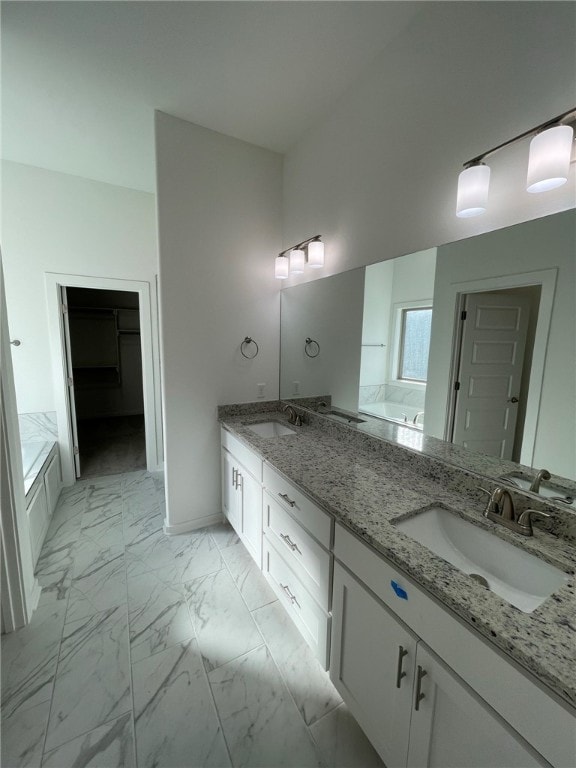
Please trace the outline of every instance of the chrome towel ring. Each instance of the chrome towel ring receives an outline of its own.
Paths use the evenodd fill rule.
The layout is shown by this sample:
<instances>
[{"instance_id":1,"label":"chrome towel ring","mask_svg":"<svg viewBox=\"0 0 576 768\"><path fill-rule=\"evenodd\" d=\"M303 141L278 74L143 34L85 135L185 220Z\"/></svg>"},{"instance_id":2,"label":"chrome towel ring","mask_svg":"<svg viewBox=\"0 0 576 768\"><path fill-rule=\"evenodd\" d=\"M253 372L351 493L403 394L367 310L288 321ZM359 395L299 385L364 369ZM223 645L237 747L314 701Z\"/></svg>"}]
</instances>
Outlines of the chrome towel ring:
<instances>
[{"instance_id":1,"label":"chrome towel ring","mask_svg":"<svg viewBox=\"0 0 576 768\"><path fill-rule=\"evenodd\" d=\"M320 352L320 346L318 342L314 340L309 337L307 337L305 341L305 352L308 357L313 358L318 356Z\"/></svg>"},{"instance_id":2,"label":"chrome towel ring","mask_svg":"<svg viewBox=\"0 0 576 768\"><path fill-rule=\"evenodd\" d=\"M255 340L250 337L246 336L242 343L240 347L241 353L245 358L250 359L254 359L258 355L259 349L258 345ZM255 349L254 354L246 354L246 351L250 345L254 345Z\"/></svg>"}]
</instances>

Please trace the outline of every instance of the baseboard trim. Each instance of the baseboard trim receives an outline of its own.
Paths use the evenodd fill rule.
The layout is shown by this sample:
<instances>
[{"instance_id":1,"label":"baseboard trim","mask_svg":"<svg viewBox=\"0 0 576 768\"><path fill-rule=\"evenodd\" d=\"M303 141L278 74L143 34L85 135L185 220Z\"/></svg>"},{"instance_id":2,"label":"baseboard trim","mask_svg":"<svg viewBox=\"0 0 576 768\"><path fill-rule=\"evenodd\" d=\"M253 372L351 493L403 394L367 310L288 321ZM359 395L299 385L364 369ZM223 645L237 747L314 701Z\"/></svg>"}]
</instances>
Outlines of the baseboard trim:
<instances>
[{"instance_id":1,"label":"baseboard trim","mask_svg":"<svg viewBox=\"0 0 576 768\"><path fill-rule=\"evenodd\" d=\"M170 525L165 517L163 530L166 535L178 535L223 522L223 515L220 513L203 517L181 523Z\"/></svg>"}]
</instances>

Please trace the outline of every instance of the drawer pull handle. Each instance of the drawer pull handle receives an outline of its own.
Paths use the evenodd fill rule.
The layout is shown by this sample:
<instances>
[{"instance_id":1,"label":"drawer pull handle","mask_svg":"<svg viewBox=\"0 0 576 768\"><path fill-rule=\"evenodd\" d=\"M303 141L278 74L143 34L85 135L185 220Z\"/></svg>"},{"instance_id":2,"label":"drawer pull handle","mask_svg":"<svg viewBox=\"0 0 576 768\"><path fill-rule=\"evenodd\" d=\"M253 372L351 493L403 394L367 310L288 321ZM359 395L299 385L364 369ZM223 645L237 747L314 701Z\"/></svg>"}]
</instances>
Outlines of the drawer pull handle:
<instances>
[{"instance_id":1,"label":"drawer pull handle","mask_svg":"<svg viewBox=\"0 0 576 768\"><path fill-rule=\"evenodd\" d=\"M280 585L283 590L290 600L292 604L296 604L299 608L300 606L296 598L293 594L287 585L280 583Z\"/></svg>"},{"instance_id":2,"label":"drawer pull handle","mask_svg":"<svg viewBox=\"0 0 576 768\"><path fill-rule=\"evenodd\" d=\"M408 594L396 581L392 580L390 583L396 595L401 599L408 600Z\"/></svg>"},{"instance_id":3,"label":"drawer pull handle","mask_svg":"<svg viewBox=\"0 0 576 768\"><path fill-rule=\"evenodd\" d=\"M286 501L291 507L295 507L296 502L290 499L287 494L283 493L278 493L278 496Z\"/></svg>"},{"instance_id":4,"label":"drawer pull handle","mask_svg":"<svg viewBox=\"0 0 576 768\"><path fill-rule=\"evenodd\" d=\"M292 551L298 551L301 555L302 553L300 549L299 549L298 545L291 540L289 535L287 534L280 533L280 536L282 539Z\"/></svg>"},{"instance_id":5,"label":"drawer pull handle","mask_svg":"<svg viewBox=\"0 0 576 768\"><path fill-rule=\"evenodd\" d=\"M415 711L419 711L420 706L420 702L425 698L425 694L421 692L421 682L423 678L428 674L420 665L418 665L417 670L417 678L415 698Z\"/></svg>"},{"instance_id":6,"label":"drawer pull handle","mask_svg":"<svg viewBox=\"0 0 576 768\"><path fill-rule=\"evenodd\" d=\"M232 467L232 486L233 484L234 488L237 488L237 479L236 481L237 469L234 467Z\"/></svg>"},{"instance_id":7,"label":"drawer pull handle","mask_svg":"<svg viewBox=\"0 0 576 768\"><path fill-rule=\"evenodd\" d=\"M408 651L400 645L399 648L398 660L397 669L396 686L399 690L401 687L401 680L406 677L407 672L402 670L403 664L403 660L406 655L408 655Z\"/></svg>"}]
</instances>

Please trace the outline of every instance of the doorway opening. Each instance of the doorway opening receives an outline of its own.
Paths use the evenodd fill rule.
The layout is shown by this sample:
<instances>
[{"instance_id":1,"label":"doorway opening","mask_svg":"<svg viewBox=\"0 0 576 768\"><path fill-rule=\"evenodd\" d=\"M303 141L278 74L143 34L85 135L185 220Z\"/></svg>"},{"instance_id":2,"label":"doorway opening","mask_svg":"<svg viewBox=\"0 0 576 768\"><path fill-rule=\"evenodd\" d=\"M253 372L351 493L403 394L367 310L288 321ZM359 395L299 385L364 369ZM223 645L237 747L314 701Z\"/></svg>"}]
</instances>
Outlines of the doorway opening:
<instances>
[{"instance_id":1,"label":"doorway opening","mask_svg":"<svg viewBox=\"0 0 576 768\"><path fill-rule=\"evenodd\" d=\"M70 416L74 438L75 478L121 473L146 468L146 451L139 300L138 292L62 286L62 298L68 368Z\"/></svg>"},{"instance_id":2,"label":"doorway opening","mask_svg":"<svg viewBox=\"0 0 576 768\"><path fill-rule=\"evenodd\" d=\"M138 313L140 343L138 356L135 341L138 334L132 333L133 339L128 339L129 334L124 334L127 346L132 344L131 355L139 358L141 367L141 386L143 401L144 431L146 461L145 468L151 472L162 470L163 457L160 397L160 378L157 309L150 283L142 281L55 273L45 273L50 341L53 364L52 368L58 429L58 438L64 485L72 485L82 469L77 470L80 453L76 415L74 379L74 368L70 353L69 327L67 306L68 292L74 289L94 289L92 293L101 297L104 292L123 294L134 294L138 296L137 313L132 311L133 319ZM118 378L117 373L103 370L96 374L109 385L113 377ZM130 319L116 317L115 324L120 323L119 330L136 331L137 327L124 325ZM95 342L93 336L84 340L84 352L90 350ZM117 307L107 304L108 308L115 309L137 309L132 298L133 304L127 307ZM94 306L81 305L90 310L97 310ZM103 360L114 369L113 361ZM79 371L80 380L88 374ZM116 472L122 471L116 460ZM126 415L141 416L141 412ZM85 293L82 302L88 300Z\"/></svg>"},{"instance_id":3,"label":"doorway opening","mask_svg":"<svg viewBox=\"0 0 576 768\"><path fill-rule=\"evenodd\" d=\"M528 285L504 289L460 294L459 321L453 370L452 405L450 412L449 441L481 453L520 462L522 454L534 350L542 292L542 285Z\"/></svg>"}]
</instances>

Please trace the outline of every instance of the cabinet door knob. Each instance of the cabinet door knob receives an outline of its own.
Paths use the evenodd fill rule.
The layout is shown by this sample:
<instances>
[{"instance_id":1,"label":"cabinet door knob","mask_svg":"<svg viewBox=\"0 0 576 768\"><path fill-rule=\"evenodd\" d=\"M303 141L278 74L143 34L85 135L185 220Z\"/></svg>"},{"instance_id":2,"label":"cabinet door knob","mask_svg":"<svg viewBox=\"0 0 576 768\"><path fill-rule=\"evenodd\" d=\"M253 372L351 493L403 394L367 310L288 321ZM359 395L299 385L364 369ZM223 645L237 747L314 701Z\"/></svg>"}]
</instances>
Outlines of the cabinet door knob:
<instances>
[{"instance_id":1,"label":"cabinet door knob","mask_svg":"<svg viewBox=\"0 0 576 768\"><path fill-rule=\"evenodd\" d=\"M515 404L519 402L519 401L518 397L512 396L514 397L509 398L507 402L513 403Z\"/></svg>"},{"instance_id":2,"label":"cabinet door knob","mask_svg":"<svg viewBox=\"0 0 576 768\"><path fill-rule=\"evenodd\" d=\"M425 698L425 694L421 690L421 684L422 680L427 674L426 670L425 670L418 664L417 671L417 677L415 699L414 705L415 711L419 711L420 707L420 702Z\"/></svg>"},{"instance_id":3,"label":"cabinet door knob","mask_svg":"<svg viewBox=\"0 0 576 768\"><path fill-rule=\"evenodd\" d=\"M409 652L400 645L399 650L397 668L396 686L399 690L401 687L401 680L405 677L407 673L402 669L403 665L403 659Z\"/></svg>"},{"instance_id":4,"label":"cabinet door knob","mask_svg":"<svg viewBox=\"0 0 576 768\"><path fill-rule=\"evenodd\" d=\"M295 507L296 502L290 499L286 493L278 493L278 496L288 503L291 507Z\"/></svg>"}]
</instances>

